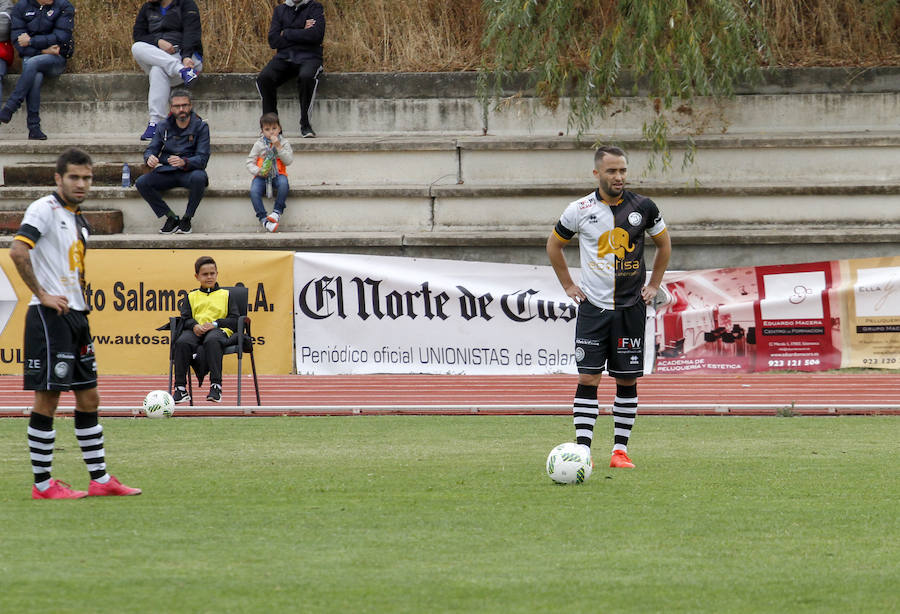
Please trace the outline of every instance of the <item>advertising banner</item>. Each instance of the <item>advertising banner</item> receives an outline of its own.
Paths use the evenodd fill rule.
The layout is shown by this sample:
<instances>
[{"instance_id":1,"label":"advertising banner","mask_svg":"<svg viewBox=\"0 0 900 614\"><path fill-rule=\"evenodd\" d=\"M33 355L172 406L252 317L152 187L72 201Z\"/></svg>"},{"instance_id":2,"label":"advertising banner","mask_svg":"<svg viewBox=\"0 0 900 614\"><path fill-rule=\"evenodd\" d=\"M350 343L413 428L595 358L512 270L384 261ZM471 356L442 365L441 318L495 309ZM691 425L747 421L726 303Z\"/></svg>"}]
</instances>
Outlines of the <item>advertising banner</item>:
<instances>
[{"instance_id":1,"label":"advertising banner","mask_svg":"<svg viewBox=\"0 0 900 614\"><path fill-rule=\"evenodd\" d=\"M897 368L900 355L900 257L667 273L661 286L665 298L657 307L656 346L658 351L656 371L662 373L693 371L744 372L775 370L817 371L851 366L864 367Z\"/></svg>"},{"instance_id":2,"label":"advertising banner","mask_svg":"<svg viewBox=\"0 0 900 614\"><path fill-rule=\"evenodd\" d=\"M842 261L842 270L847 281L842 287L846 307L844 317L846 324L843 328L845 349L843 367L900 368L900 257L889 257Z\"/></svg>"},{"instance_id":3,"label":"advertising banner","mask_svg":"<svg viewBox=\"0 0 900 614\"><path fill-rule=\"evenodd\" d=\"M295 344L297 373L306 374L376 373L521 374L575 373L574 340L575 305L563 292L550 266L537 266L392 257L299 253L295 257Z\"/></svg>"},{"instance_id":4,"label":"advertising banner","mask_svg":"<svg viewBox=\"0 0 900 614\"><path fill-rule=\"evenodd\" d=\"M208 250L88 250L85 262L87 283L86 297L91 307L90 323L100 374L168 374L169 332L155 330L178 313L178 302L198 285L194 275L194 260L203 255L212 256L217 262L220 286L229 286L242 282L249 290L249 314L257 347L256 354L257 372L265 374L288 374L292 372L291 302L292 252ZM0 280L0 318L4 323L0 338L0 374L22 374L21 350L25 313L32 293L21 281L7 251L0 252L0 264L5 278ZM225 359L225 373L236 372L236 361Z\"/></svg>"}]
</instances>

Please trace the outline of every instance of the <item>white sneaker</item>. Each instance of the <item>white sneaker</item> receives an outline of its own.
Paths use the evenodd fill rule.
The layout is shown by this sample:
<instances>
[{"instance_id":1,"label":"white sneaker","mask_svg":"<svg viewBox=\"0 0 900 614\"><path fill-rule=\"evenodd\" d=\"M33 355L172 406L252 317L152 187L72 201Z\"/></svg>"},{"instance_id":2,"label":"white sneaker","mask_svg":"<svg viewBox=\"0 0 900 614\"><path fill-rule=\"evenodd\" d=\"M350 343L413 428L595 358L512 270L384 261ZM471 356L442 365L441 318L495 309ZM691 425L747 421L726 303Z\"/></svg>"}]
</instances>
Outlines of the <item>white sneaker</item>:
<instances>
[{"instance_id":1,"label":"white sneaker","mask_svg":"<svg viewBox=\"0 0 900 614\"><path fill-rule=\"evenodd\" d=\"M266 220L263 225L268 232L272 232L274 233L277 229L279 225L279 223L277 222L273 222Z\"/></svg>"},{"instance_id":2,"label":"white sneaker","mask_svg":"<svg viewBox=\"0 0 900 614\"><path fill-rule=\"evenodd\" d=\"M266 219L268 221L277 224L280 220L280 214L274 211L268 215Z\"/></svg>"}]
</instances>

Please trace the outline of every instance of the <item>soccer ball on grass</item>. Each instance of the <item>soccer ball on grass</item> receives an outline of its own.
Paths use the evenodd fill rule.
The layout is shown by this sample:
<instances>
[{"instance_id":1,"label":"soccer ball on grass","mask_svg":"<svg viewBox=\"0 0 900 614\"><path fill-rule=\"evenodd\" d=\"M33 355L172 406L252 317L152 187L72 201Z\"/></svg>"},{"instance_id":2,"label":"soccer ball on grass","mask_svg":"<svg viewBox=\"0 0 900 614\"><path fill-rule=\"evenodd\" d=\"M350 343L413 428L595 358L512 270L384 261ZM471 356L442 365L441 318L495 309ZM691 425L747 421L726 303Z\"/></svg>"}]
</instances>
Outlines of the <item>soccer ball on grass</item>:
<instances>
[{"instance_id":1,"label":"soccer ball on grass","mask_svg":"<svg viewBox=\"0 0 900 614\"><path fill-rule=\"evenodd\" d=\"M593 464L589 453L585 447L571 442L566 442L553 448L547 458L546 469L548 476L555 482L559 484L581 484L589 478L592 472Z\"/></svg>"},{"instance_id":2,"label":"soccer ball on grass","mask_svg":"<svg viewBox=\"0 0 900 614\"><path fill-rule=\"evenodd\" d=\"M168 392L163 390L155 390L148 393L143 402L143 410L146 416L151 418L170 417L173 415L175 408L174 400Z\"/></svg>"}]
</instances>

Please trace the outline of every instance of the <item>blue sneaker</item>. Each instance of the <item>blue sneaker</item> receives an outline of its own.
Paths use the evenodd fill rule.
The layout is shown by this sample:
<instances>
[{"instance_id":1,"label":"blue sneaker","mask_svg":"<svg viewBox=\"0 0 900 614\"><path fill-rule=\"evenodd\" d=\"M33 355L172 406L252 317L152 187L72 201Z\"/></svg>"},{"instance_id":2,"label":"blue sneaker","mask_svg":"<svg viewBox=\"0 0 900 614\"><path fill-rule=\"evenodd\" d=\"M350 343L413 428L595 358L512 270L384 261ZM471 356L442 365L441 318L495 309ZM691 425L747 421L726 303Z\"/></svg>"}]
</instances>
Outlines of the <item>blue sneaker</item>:
<instances>
[{"instance_id":1,"label":"blue sneaker","mask_svg":"<svg viewBox=\"0 0 900 614\"><path fill-rule=\"evenodd\" d=\"M185 85L188 85L198 78L198 74L191 68L184 67L180 71L181 76Z\"/></svg>"},{"instance_id":2,"label":"blue sneaker","mask_svg":"<svg viewBox=\"0 0 900 614\"><path fill-rule=\"evenodd\" d=\"M148 140L152 140L155 134L157 125L153 122L149 122L144 132L140 137L140 140L144 141Z\"/></svg>"}]
</instances>

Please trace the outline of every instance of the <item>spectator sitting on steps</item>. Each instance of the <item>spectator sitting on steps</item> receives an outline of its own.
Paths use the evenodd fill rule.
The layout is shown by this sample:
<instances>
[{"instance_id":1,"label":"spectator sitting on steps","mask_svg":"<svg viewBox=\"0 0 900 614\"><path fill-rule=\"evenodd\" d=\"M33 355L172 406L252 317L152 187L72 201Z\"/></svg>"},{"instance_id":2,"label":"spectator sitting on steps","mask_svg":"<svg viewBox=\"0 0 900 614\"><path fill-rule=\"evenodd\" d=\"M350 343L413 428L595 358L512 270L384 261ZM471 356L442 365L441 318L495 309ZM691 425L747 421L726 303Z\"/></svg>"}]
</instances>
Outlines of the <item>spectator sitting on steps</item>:
<instances>
[{"instance_id":1,"label":"spectator sitting on steps","mask_svg":"<svg viewBox=\"0 0 900 614\"><path fill-rule=\"evenodd\" d=\"M194 0L150 0L141 7L134 24L132 53L135 60L149 77L148 105L149 109L149 122L140 140L151 140L159 122L163 121L167 114L167 103L171 87L180 83L188 85L196 80L203 67L202 29L199 10Z\"/></svg>"},{"instance_id":2,"label":"spectator sitting on steps","mask_svg":"<svg viewBox=\"0 0 900 614\"><path fill-rule=\"evenodd\" d=\"M183 89L173 90L170 96L170 116L159 125L150 144L144 153L145 162L152 170L138 178L134 186L148 203L158 218L166 216L165 223L159 231L163 234L180 233L187 234L192 232L191 220L198 207L208 185L208 177L205 170L210 156L210 134L208 124L193 112L191 93ZM176 187L188 188L189 196L184 216L179 218L162 198L161 193Z\"/></svg>"},{"instance_id":3,"label":"spectator sitting on steps","mask_svg":"<svg viewBox=\"0 0 900 614\"><path fill-rule=\"evenodd\" d=\"M15 88L0 111L0 123L8 123L25 100L27 109L28 138L32 140L46 140L47 136L41 131L40 108L40 92L44 77L56 77L64 72L67 62L74 52L73 34L75 9L68 0L20 0L13 9L11 15L11 38L22 60L22 71Z\"/></svg>"},{"instance_id":4,"label":"spectator sitting on steps","mask_svg":"<svg viewBox=\"0 0 900 614\"><path fill-rule=\"evenodd\" d=\"M284 4L275 7L268 34L268 45L276 50L276 54L258 75L256 82L262 101L262 114L277 113L277 88L296 76L300 108L300 128L303 139L315 137L309 118L309 112L315 97L319 75L322 70L323 49L322 44L325 32L325 21L323 6L315 0L286 0Z\"/></svg>"},{"instance_id":5,"label":"spectator sitting on steps","mask_svg":"<svg viewBox=\"0 0 900 614\"><path fill-rule=\"evenodd\" d=\"M11 14L14 4L13 0L0 0L0 100L2 100L2 91L3 81L8 69L12 64L14 60L14 48L10 39L11 27Z\"/></svg>"}]
</instances>

